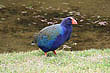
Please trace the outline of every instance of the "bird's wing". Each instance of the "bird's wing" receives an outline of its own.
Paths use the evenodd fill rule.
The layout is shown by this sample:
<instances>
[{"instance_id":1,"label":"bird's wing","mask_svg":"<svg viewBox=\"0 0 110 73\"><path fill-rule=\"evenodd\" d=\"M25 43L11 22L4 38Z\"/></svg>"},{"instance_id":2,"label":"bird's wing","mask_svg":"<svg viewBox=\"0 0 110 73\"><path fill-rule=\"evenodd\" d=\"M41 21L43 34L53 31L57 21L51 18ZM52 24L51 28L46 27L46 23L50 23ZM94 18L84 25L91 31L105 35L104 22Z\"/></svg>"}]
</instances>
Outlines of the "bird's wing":
<instances>
[{"instance_id":1,"label":"bird's wing","mask_svg":"<svg viewBox=\"0 0 110 73\"><path fill-rule=\"evenodd\" d=\"M40 45L44 45L49 46L53 44L57 37L58 36L63 34L63 31L61 25L57 24L58 25L54 25L46 27L40 31L38 37L37 36L37 41L40 42Z\"/></svg>"}]
</instances>

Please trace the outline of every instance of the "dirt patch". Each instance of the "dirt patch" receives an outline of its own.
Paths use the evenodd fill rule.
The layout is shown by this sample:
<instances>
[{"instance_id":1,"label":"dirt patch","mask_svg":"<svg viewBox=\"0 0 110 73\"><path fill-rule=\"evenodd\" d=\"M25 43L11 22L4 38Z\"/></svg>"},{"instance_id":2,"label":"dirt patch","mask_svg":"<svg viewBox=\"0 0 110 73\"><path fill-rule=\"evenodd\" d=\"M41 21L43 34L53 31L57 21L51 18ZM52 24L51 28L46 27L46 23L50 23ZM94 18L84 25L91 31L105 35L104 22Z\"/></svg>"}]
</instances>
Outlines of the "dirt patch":
<instances>
[{"instance_id":1,"label":"dirt patch","mask_svg":"<svg viewBox=\"0 0 110 73\"><path fill-rule=\"evenodd\" d=\"M109 31L110 25L110 18L109 16L105 16L86 14L80 12L80 6L69 5L64 2L63 4L67 4L62 9L60 7L54 6L53 7L51 6L46 9L44 4L39 2L38 0L36 3L38 4L31 4L34 2L30 1L28 1L27 2L31 2L26 4L26 2L27 1L22 2L18 2L16 5L13 1L10 0L9 2L7 1L4 5L4 0L0 6L0 44L0 52L10 52L17 51L15 52L22 51L29 51L38 49L38 47L37 46L33 46L32 47L31 42L33 39L33 35L38 32L43 28L50 25L60 23L62 19L68 16L72 16L73 17L77 20L79 24L74 26L73 27L73 32L71 38L68 42L64 43L71 48L67 48L64 50L82 50L89 49L93 48L100 49L110 48L110 29ZM62 49L63 46L62 46L58 49ZM67 8L66 6L67 5Z\"/></svg>"}]
</instances>

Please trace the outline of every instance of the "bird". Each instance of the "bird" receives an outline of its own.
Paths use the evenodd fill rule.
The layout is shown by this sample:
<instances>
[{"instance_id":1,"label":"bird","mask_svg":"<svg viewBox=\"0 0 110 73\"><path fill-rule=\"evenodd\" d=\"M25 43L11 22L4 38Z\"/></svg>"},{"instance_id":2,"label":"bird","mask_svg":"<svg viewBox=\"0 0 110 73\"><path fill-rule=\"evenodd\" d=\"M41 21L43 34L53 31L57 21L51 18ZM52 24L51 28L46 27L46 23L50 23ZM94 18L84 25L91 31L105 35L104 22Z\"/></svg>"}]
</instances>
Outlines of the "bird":
<instances>
[{"instance_id":1,"label":"bird","mask_svg":"<svg viewBox=\"0 0 110 73\"><path fill-rule=\"evenodd\" d=\"M76 20L72 17L67 17L63 19L60 24L56 24L45 27L42 29L41 29L39 33L36 33L38 34L34 36L34 38L33 43L37 44L40 49L44 52L45 56L47 56L47 52L52 51L53 51L53 52L56 56L56 51L55 50L65 43L65 42L69 40L72 32L72 24L78 24Z\"/></svg>"}]
</instances>

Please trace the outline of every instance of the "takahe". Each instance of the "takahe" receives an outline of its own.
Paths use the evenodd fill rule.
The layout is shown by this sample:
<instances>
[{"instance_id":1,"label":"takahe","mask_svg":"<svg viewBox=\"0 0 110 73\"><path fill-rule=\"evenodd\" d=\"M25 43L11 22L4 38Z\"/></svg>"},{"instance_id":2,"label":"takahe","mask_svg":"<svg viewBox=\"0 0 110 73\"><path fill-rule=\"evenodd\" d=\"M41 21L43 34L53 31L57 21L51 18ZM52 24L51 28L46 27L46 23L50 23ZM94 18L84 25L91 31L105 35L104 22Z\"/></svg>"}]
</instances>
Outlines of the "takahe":
<instances>
[{"instance_id":1,"label":"takahe","mask_svg":"<svg viewBox=\"0 0 110 73\"><path fill-rule=\"evenodd\" d=\"M63 44L65 44L63 43L70 39L70 36L72 32L72 24L77 24L77 22L74 18L70 17L67 17L65 18L64 19L60 24L57 24L49 26L46 27L41 30L34 39L34 41L38 46L41 50L45 52L45 56L47 56L47 52L52 51L53 51L54 54L56 55L56 54L55 50L61 46Z\"/></svg>"}]
</instances>

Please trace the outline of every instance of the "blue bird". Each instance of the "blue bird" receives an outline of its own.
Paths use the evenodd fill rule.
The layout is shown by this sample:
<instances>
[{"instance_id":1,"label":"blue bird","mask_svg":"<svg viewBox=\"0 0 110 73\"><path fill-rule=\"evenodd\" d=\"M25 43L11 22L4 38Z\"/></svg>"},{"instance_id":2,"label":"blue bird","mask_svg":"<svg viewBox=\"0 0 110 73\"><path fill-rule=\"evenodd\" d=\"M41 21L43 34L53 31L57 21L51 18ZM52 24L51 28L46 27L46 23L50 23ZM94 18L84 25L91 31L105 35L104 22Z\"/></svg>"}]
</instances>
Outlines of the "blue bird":
<instances>
[{"instance_id":1,"label":"blue bird","mask_svg":"<svg viewBox=\"0 0 110 73\"><path fill-rule=\"evenodd\" d=\"M45 56L47 56L47 52L52 51L53 51L54 54L56 55L56 54L55 50L61 46L63 43L64 45L64 42L68 41L70 38L70 36L72 32L72 24L77 24L77 22L74 18L70 17L68 17L64 18L64 19L60 24L56 24L54 25L48 26L42 29L37 35L36 37L35 35L34 41L43 52L44 50Z\"/></svg>"}]
</instances>

